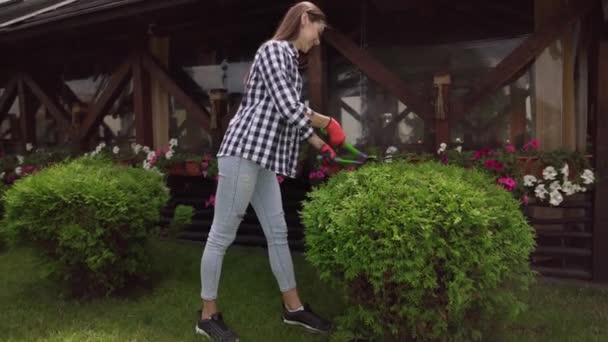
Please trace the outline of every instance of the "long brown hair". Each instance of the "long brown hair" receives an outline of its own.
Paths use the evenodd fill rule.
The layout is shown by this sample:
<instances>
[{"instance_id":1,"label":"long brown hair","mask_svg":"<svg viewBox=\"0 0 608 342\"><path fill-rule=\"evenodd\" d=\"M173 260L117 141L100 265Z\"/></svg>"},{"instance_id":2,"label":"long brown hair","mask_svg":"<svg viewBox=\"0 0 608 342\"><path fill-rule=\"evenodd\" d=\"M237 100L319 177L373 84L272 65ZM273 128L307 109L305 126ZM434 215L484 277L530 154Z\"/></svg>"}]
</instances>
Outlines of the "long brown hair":
<instances>
[{"instance_id":1,"label":"long brown hair","mask_svg":"<svg viewBox=\"0 0 608 342\"><path fill-rule=\"evenodd\" d=\"M286 13L272 38L275 40L295 40L298 36L300 32L301 24L300 26L302 14L306 13L308 16L311 22L321 22L326 23L326 17L319 7L308 1L302 1L292 6Z\"/></svg>"}]
</instances>

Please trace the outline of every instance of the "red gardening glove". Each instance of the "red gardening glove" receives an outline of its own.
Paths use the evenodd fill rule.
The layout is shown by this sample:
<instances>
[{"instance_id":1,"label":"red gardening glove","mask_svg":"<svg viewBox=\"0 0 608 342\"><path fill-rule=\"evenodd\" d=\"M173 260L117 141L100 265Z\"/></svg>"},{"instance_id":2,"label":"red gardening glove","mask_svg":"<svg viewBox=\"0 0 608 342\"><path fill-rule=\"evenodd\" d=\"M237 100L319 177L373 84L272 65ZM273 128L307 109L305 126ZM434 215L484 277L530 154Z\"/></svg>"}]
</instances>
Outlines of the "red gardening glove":
<instances>
[{"instance_id":1,"label":"red gardening glove","mask_svg":"<svg viewBox=\"0 0 608 342\"><path fill-rule=\"evenodd\" d=\"M329 122L325 129L327 130L329 143L332 147L336 148L340 147L344 144L345 140L345 134L342 128L338 122L334 118L330 118Z\"/></svg>"},{"instance_id":2,"label":"red gardening glove","mask_svg":"<svg viewBox=\"0 0 608 342\"><path fill-rule=\"evenodd\" d=\"M333 164L335 159L337 156L335 152L331 147L330 145L326 144L324 144L319 151L319 152L322 157L322 164L325 165L329 165Z\"/></svg>"}]
</instances>

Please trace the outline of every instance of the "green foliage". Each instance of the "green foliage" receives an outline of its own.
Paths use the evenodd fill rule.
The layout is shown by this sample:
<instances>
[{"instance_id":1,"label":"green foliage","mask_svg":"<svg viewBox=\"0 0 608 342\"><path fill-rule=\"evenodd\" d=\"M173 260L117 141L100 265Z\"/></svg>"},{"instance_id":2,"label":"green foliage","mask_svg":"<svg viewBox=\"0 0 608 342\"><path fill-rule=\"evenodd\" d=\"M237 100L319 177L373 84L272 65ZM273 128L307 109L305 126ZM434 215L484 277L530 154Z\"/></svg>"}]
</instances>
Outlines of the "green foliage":
<instances>
[{"instance_id":1,"label":"green foliage","mask_svg":"<svg viewBox=\"0 0 608 342\"><path fill-rule=\"evenodd\" d=\"M515 317L524 307L516 294L527 289L533 277L527 259L534 247L533 232L519 209L519 203L482 172L432 162L415 164L396 160L392 163L370 164L354 172L340 172L309 194L302 211L308 260L318 269L322 278L335 281L344 288L350 307L340 321L341 331L337 336L406 340L411 338L464 340L479 339L486 323L499 317Z\"/></svg>"},{"instance_id":2,"label":"green foliage","mask_svg":"<svg viewBox=\"0 0 608 342\"><path fill-rule=\"evenodd\" d=\"M168 233L169 237L175 237L186 227L192 223L192 218L194 213L194 209L192 206L184 205L176 205L173 218L170 224Z\"/></svg>"},{"instance_id":3,"label":"green foliage","mask_svg":"<svg viewBox=\"0 0 608 342\"><path fill-rule=\"evenodd\" d=\"M80 158L70 162L57 164L16 182L5 194L5 215L2 226L11 241L32 243L49 261L51 274L68 284L74 295L90 295L109 294L128 285L130 280L145 278L150 265L146 253L146 239L159 219L160 209L168 199L168 190L161 175L140 169L116 166L107 159L98 156Z\"/></svg>"}]
</instances>

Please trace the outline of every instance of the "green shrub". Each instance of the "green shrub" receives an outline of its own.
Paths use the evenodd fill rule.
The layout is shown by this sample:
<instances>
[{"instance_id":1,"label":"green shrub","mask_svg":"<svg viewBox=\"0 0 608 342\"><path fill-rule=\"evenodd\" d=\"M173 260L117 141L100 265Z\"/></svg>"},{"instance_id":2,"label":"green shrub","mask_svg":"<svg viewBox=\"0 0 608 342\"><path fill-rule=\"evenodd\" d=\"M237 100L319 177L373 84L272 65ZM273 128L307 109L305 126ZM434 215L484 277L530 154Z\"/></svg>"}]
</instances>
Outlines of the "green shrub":
<instances>
[{"instance_id":1,"label":"green shrub","mask_svg":"<svg viewBox=\"0 0 608 342\"><path fill-rule=\"evenodd\" d=\"M174 216L169 226L168 232L168 236L172 238L176 237L184 228L192 223L192 219L194 211L194 208L191 206L181 204L176 206L174 213Z\"/></svg>"},{"instance_id":2,"label":"green shrub","mask_svg":"<svg viewBox=\"0 0 608 342\"><path fill-rule=\"evenodd\" d=\"M140 169L117 166L105 159L86 157L67 163L61 163L44 169L38 173L18 181L5 193L5 214L3 226L10 240L32 243L49 261L51 273L68 284L72 294L82 296L109 294L128 285L131 280L145 278L149 268L149 259L146 254L146 239L159 220L160 210L168 199L168 190L160 174Z\"/></svg>"},{"instance_id":3,"label":"green shrub","mask_svg":"<svg viewBox=\"0 0 608 342\"><path fill-rule=\"evenodd\" d=\"M479 339L486 324L517 315L524 307L517 295L526 290L533 279L527 259L534 247L533 232L519 209L519 204L507 192L495 185L490 177L480 172L434 163L409 164L401 161L391 163L368 165L355 172L341 172L309 194L302 211L308 260L317 268L322 278L336 281L345 291L349 308L341 320L338 336L406 340L414 338L424 340L464 340Z\"/></svg>"}]
</instances>

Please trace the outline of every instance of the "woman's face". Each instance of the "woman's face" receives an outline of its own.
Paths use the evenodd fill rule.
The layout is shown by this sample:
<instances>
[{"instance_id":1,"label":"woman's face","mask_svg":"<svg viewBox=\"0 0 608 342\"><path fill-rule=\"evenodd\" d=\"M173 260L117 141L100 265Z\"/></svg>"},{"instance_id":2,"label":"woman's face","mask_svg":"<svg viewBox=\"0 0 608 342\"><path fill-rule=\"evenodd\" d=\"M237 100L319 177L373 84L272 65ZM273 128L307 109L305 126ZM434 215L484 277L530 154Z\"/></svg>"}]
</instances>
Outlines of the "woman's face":
<instances>
[{"instance_id":1,"label":"woman's face","mask_svg":"<svg viewBox=\"0 0 608 342\"><path fill-rule=\"evenodd\" d=\"M301 21L301 27L299 37L301 44L302 52L306 53L313 47L320 44L321 36L325 28L325 24L321 21L311 22L307 14L303 14Z\"/></svg>"}]
</instances>

